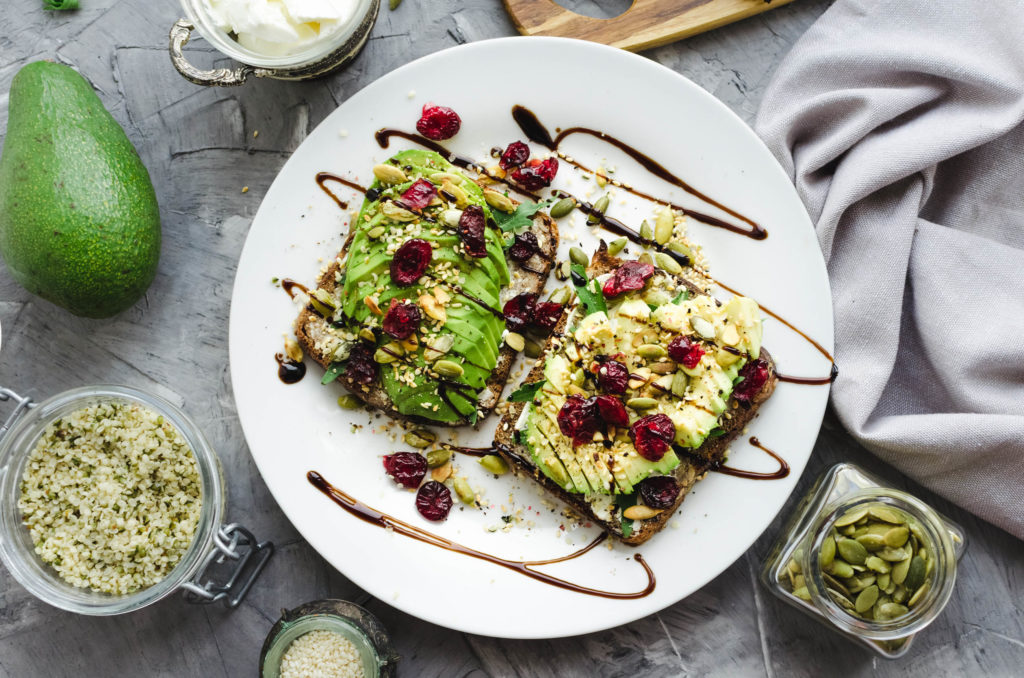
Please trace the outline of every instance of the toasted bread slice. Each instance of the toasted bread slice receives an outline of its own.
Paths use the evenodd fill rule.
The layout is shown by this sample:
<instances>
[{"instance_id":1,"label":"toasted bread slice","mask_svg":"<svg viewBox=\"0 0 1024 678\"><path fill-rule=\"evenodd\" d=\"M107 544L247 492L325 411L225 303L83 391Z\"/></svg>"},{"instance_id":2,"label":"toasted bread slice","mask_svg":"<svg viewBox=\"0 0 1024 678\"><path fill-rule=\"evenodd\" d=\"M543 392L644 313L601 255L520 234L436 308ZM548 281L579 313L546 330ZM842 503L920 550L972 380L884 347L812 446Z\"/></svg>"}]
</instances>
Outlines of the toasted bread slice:
<instances>
[{"instance_id":1,"label":"toasted bread slice","mask_svg":"<svg viewBox=\"0 0 1024 678\"><path fill-rule=\"evenodd\" d=\"M526 403L512 403L497 427L496 446L510 466L518 473L532 478L553 494L557 496L575 512L599 525L610 534L626 544L637 545L646 541L663 528L696 483L705 477L708 472L725 461L726 451L731 443L754 418L760 405L770 397L778 381L774 361L765 349L761 348L759 357L768 364L769 378L749 404L742 404L730 395L725 413L721 418L720 426L725 432L717 437L709 437L698 449L679 455L681 463L672 471L680 490L674 504L653 518L641 521L633 521L633 529L629 536L624 536L619 511L612 511L612 520L598 515L598 510L586 495L569 492L547 477L535 464L528 449L516 440L516 428ZM544 367L547 356L554 348L551 341L564 335L571 313L567 309L549 340L544 352L523 383L537 382L544 378ZM609 255L603 241L591 261L588 274L591 279L614 270L623 262ZM680 277L678 281L683 284L694 294L707 294L690 280Z\"/></svg>"},{"instance_id":2,"label":"toasted bread slice","mask_svg":"<svg viewBox=\"0 0 1024 678\"><path fill-rule=\"evenodd\" d=\"M501 304L521 293L541 293L551 271L559 243L557 224L547 215L539 212L535 215L530 231L537 237L539 252L526 261L520 263L508 261L512 279L510 286L501 290ZM297 339L304 352L325 369L331 365L331 355L323 350L330 332L330 324L311 304L307 304L299 314L294 327ZM465 421L441 422L425 417L402 414L394 406L387 392L377 383L368 386L357 383L343 373L337 379L368 407L382 412L393 418L435 426L462 426ZM497 362L478 398L477 410L485 416L497 405L518 352L501 343ZM338 274L350 254L349 250L355 231L349 234L339 254L320 276L316 286L334 296Z\"/></svg>"}]
</instances>

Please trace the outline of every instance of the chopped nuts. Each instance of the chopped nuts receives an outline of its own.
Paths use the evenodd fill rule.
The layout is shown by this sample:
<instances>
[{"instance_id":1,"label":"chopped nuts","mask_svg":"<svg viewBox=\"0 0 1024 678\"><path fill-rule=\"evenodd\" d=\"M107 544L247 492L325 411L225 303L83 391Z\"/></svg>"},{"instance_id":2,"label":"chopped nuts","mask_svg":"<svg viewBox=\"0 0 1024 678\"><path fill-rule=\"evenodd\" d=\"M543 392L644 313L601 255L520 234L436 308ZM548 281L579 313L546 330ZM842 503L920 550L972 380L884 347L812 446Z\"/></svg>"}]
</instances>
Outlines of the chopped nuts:
<instances>
[{"instance_id":1,"label":"chopped nuts","mask_svg":"<svg viewBox=\"0 0 1024 678\"><path fill-rule=\"evenodd\" d=\"M439 301L436 296L428 294L423 294L418 299L419 305L429 317L442 323L446 323L447 315L445 308Z\"/></svg>"}]
</instances>

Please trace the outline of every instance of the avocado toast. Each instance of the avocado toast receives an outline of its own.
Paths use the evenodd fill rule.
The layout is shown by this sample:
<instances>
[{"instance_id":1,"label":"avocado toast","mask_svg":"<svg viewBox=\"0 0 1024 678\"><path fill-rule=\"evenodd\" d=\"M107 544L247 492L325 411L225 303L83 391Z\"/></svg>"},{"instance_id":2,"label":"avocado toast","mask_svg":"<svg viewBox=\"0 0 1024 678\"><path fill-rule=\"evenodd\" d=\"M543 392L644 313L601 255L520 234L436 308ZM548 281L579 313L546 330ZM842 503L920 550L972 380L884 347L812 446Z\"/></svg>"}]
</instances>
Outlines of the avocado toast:
<instances>
[{"instance_id":1,"label":"avocado toast","mask_svg":"<svg viewBox=\"0 0 1024 678\"><path fill-rule=\"evenodd\" d=\"M739 296L723 304L688 279L673 276L646 263L623 261L609 255L603 241L582 280L582 269L573 277L582 303L566 310L542 355L512 400L528 400L513 403L497 426L496 447L514 469L529 476L624 543L640 544L661 530L696 482L724 462L729 443L741 433L777 384L774 362L761 345L761 318L757 303Z\"/></svg>"},{"instance_id":2,"label":"avocado toast","mask_svg":"<svg viewBox=\"0 0 1024 678\"><path fill-rule=\"evenodd\" d=\"M338 256L323 273L294 326L301 347L327 370L324 384L336 379L367 405L396 418L436 425L457 426L475 422L497 404L517 352L503 342L506 326L501 310L508 299L522 293L538 293L543 289L558 246L557 228L548 216L537 213L528 231L536 237L536 252L519 263L506 256L507 236L493 226L490 201L507 211L515 206L506 196L484 190L435 152L409 149L374 167L375 180Z\"/></svg>"}]
</instances>

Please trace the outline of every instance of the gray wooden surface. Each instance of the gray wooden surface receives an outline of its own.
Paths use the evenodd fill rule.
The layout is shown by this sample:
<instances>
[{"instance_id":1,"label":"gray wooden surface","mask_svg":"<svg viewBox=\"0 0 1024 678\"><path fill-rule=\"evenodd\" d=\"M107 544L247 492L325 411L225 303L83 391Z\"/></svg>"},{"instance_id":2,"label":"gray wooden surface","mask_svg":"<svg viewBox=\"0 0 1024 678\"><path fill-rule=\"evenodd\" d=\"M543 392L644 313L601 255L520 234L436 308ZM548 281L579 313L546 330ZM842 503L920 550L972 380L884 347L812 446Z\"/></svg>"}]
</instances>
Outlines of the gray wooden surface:
<instances>
[{"instance_id":1,"label":"gray wooden surface","mask_svg":"<svg viewBox=\"0 0 1024 678\"><path fill-rule=\"evenodd\" d=\"M255 82L233 90L202 89L185 82L171 68L166 50L167 31L180 12L174 1L84 0L78 13L46 13L38 0L3 0L0 15L0 129L6 128L8 83L21 65L35 59L56 59L75 66L91 81L138 148L154 179L162 209L164 245L157 279L142 302L113 321L81 320L27 294L0 270L1 383L39 397L91 382L121 382L167 394L195 417L220 452L230 487L230 515L278 545L277 555L244 604L236 611L188 606L178 596L130 616L96 619L60 612L37 601L0 570L0 676L253 676L263 638L283 608L321 597L340 597L368 606L387 624L402 655L404 676L616 676L1021 675L1024 671L1024 635L1020 592L1024 584L1024 544L923 491L867 455L828 415L809 467L783 517L814 478L837 460L857 462L932 502L965 526L971 539L952 603L904 660L885 662L773 599L755 580L762 557L779 529L778 520L746 555L698 593L658 614L620 628L581 637L536 642L500 640L457 633L414 619L365 594L327 564L301 540L271 498L249 455L235 411L228 371L227 318L236 262L252 217L275 174L311 129L349 95L400 64L451 45L515 33L498 0L406 0L395 13L383 9L366 50L346 71L312 83ZM751 121L769 77L791 45L827 6L827 0L801 0L762 16L646 54L694 80ZM574 5L596 15L626 8L628 0L581 2ZM203 65L221 60L199 40L189 53Z\"/></svg>"}]
</instances>

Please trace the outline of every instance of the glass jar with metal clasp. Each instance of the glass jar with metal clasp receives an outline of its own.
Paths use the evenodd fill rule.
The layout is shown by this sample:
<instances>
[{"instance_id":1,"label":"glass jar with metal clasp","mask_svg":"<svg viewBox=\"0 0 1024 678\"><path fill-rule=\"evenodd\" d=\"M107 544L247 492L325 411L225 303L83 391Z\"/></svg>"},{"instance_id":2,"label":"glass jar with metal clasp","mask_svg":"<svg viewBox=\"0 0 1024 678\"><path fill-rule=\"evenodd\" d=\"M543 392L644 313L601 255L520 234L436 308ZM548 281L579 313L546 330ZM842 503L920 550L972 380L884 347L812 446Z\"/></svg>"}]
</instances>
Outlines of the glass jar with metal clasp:
<instances>
[{"instance_id":1,"label":"glass jar with metal clasp","mask_svg":"<svg viewBox=\"0 0 1024 678\"><path fill-rule=\"evenodd\" d=\"M177 591L184 591L188 602L207 603L222 602L230 608L239 604L273 553L273 543L258 541L248 529L236 523L224 523L226 489L219 459L203 433L185 413L162 398L135 388L113 385L96 385L69 390L38 403L0 386L0 401L13 402L14 408L0 428L0 558L13 577L33 595L55 607L86 615L114 615L130 612L151 605ZM71 585L37 554L29 530L23 523L19 502L22 480L33 451L50 424L81 409L103 403L138 404L155 412L173 425L194 453L202 498L198 521L191 541L178 562L165 577L151 586L120 596Z\"/></svg>"},{"instance_id":2,"label":"glass jar with metal clasp","mask_svg":"<svg viewBox=\"0 0 1024 678\"><path fill-rule=\"evenodd\" d=\"M233 86L243 84L249 76L288 80L304 80L322 76L349 64L365 45L378 14L380 0L352 0L355 4L354 10L347 22L333 28L329 34L285 53L271 54L245 46L232 34L219 25L212 14L209 0L180 0L185 17L176 22L170 33L169 51L172 63L181 75L195 84L210 86ZM241 63L235 68L200 69L189 62L183 51L195 30L221 53Z\"/></svg>"}]
</instances>

